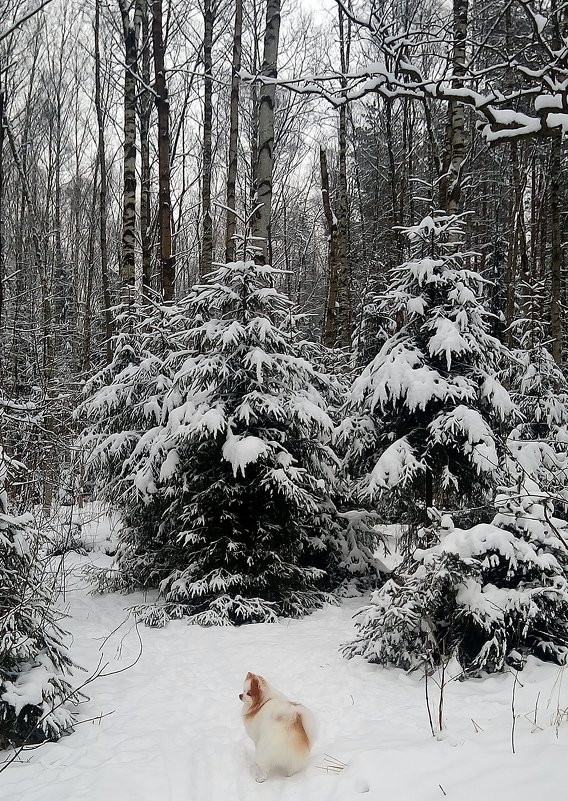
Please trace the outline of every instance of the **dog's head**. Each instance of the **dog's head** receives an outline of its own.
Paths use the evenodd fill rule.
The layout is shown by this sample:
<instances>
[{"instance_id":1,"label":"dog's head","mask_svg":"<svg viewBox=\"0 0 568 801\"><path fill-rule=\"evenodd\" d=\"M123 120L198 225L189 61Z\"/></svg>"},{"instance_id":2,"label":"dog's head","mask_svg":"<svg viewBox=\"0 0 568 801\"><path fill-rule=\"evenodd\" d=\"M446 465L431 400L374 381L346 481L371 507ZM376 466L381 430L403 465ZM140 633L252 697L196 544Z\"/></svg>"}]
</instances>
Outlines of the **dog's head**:
<instances>
[{"instance_id":1,"label":"dog's head","mask_svg":"<svg viewBox=\"0 0 568 801\"><path fill-rule=\"evenodd\" d=\"M243 686L243 692L239 694L239 699L244 703L243 714L251 714L263 704L266 699L266 695L268 687L266 680L261 676L248 672L245 678Z\"/></svg>"}]
</instances>

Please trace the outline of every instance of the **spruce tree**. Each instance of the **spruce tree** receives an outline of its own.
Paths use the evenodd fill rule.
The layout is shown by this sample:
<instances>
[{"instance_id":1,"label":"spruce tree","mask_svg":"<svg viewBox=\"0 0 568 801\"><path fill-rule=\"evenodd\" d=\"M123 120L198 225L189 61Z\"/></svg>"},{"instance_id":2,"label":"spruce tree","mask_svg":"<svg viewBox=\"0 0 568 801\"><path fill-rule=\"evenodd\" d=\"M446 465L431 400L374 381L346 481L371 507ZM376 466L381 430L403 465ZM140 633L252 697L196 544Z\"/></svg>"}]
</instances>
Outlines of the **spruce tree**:
<instances>
[{"instance_id":1,"label":"spruce tree","mask_svg":"<svg viewBox=\"0 0 568 801\"><path fill-rule=\"evenodd\" d=\"M535 481L542 491L555 496L558 501L568 501L568 382L563 371L555 362L547 348L541 345L527 350L518 349L514 351L508 375L511 396L519 410L520 414L507 438L508 472L514 481L523 481L527 476Z\"/></svg>"},{"instance_id":2,"label":"spruce tree","mask_svg":"<svg viewBox=\"0 0 568 801\"><path fill-rule=\"evenodd\" d=\"M65 633L59 625L53 597L49 590L49 582L38 558L38 541L33 528L33 517L29 514L15 516L8 513L5 483L7 459L0 445L0 748L20 744L36 744L46 740L55 740L73 728L72 706L80 699L65 676L72 671L73 664L65 643Z\"/></svg>"},{"instance_id":3,"label":"spruce tree","mask_svg":"<svg viewBox=\"0 0 568 801\"><path fill-rule=\"evenodd\" d=\"M383 300L384 311L401 322L398 332L389 337L374 359L352 384L347 418L339 431L347 462L362 495L396 507L397 519L409 522L426 518L426 509L433 506L453 508L483 504L504 461L499 432L504 420L514 411L514 404L497 376L507 355L498 340L490 335L490 315L484 307L485 279L465 265L472 255L461 250L462 221L457 216L428 216L417 225L406 229L412 256L394 272L394 281Z\"/></svg>"},{"instance_id":4,"label":"spruce tree","mask_svg":"<svg viewBox=\"0 0 568 801\"><path fill-rule=\"evenodd\" d=\"M416 550L404 569L384 584L357 615L358 637L343 649L347 656L361 655L371 662L397 666L409 670L426 667L428 671L453 658L457 659L465 675L503 671L509 666L521 669L528 654L561 664L565 663L568 652L568 524L554 517L552 501L528 477L521 485L499 492L495 502L498 511L490 524L481 523L469 529L455 528L450 515L443 515L426 534L436 544Z\"/></svg>"},{"instance_id":5,"label":"spruce tree","mask_svg":"<svg viewBox=\"0 0 568 801\"><path fill-rule=\"evenodd\" d=\"M332 498L336 485L337 458L330 444L334 424L327 406L337 384L313 364L316 346L302 340L290 301L274 287L280 271L243 260L220 267L209 276L209 284L195 287L186 300L187 320L176 336L176 347L162 360L149 384L154 387L159 373L161 393L149 392L154 418L151 424L139 413L148 407L143 380L131 379L141 392L124 464L117 476L112 496L123 498L126 525L116 563L121 580L128 588L158 586L164 603L145 611L148 622L159 624L171 617L186 616L200 624L228 624L273 620L280 615L301 615L321 605L341 580L352 572L367 573L373 566L371 547L375 536L363 520L339 514ZM106 424L104 398L116 399L115 379L106 387L103 378L95 381L96 391L86 406L95 416L96 443L90 464L110 463L110 458L125 442L124 430L102 437Z\"/></svg>"}]
</instances>

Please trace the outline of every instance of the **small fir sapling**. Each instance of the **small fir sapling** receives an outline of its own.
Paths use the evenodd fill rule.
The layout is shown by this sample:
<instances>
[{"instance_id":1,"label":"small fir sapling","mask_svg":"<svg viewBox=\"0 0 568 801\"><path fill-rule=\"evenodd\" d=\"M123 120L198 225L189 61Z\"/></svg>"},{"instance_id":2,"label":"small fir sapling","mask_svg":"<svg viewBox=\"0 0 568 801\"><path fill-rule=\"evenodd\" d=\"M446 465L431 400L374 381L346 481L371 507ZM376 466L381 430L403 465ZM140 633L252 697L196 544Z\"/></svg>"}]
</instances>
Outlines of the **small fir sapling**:
<instances>
[{"instance_id":1,"label":"small fir sapling","mask_svg":"<svg viewBox=\"0 0 568 801\"><path fill-rule=\"evenodd\" d=\"M33 530L33 517L29 514L13 516L7 512L6 461L0 445L0 748L12 745L35 744L48 740L55 740L72 730L73 722L72 708L79 698L65 675L71 672L74 665L65 643L65 633L58 624L58 615L45 573L38 559L37 539Z\"/></svg>"},{"instance_id":2,"label":"small fir sapling","mask_svg":"<svg viewBox=\"0 0 568 801\"><path fill-rule=\"evenodd\" d=\"M502 671L509 665L521 669L528 654L563 664L568 654L568 524L554 517L552 502L529 478L518 486L500 492L495 501L497 512L490 524L479 524L469 529L455 528L450 517L444 514L424 535L436 544L416 551L404 570L374 593L370 603L357 614L358 637L343 649L347 656L362 655L369 661L411 670L425 665L431 670L455 656L465 675Z\"/></svg>"},{"instance_id":3,"label":"small fir sapling","mask_svg":"<svg viewBox=\"0 0 568 801\"><path fill-rule=\"evenodd\" d=\"M511 395L520 412L520 417L507 437L508 471L515 481L528 477L535 481L543 491L554 495L559 502L562 498L568 501L568 382L562 370L554 361L549 351L543 346L536 346L528 350L514 350L508 377Z\"/></svg>"}]
</instances>

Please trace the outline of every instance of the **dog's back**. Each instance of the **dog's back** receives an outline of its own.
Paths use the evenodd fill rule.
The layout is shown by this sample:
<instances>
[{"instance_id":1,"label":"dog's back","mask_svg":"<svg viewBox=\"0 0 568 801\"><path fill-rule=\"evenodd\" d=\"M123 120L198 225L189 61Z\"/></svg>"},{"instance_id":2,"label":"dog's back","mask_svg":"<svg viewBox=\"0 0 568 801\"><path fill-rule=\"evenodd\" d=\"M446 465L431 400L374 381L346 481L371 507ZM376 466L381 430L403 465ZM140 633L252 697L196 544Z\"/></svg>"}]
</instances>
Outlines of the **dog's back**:
<instances>
[{"instance_id":1,"label":"dog's back","mask_svg":"<svg viewBox=\"0 0 568 801\"><path fill-rule=\"evenodd\" d=\"M310 752L315 735L315 722L309 710L302 705L279 699L269 699L250 721L244 721L248 732L256 745L256 752L258 765L265 774L278 770L288 775L295 773L305 768L309 760Z\"/></svg>"},{"instance_id":2,"label":"dog's back","mask_svg":"<svg viewBox=\"0 0 568 801\"><path fill-rule=\"evenodd\" d=\"M290 700L262 679L262 698L248 711L243 708L243 718L247 732L256 745L256 759L261 774L266 776L273 772L278 772L291 775L305 768L309 761L310 751L316 736L316 724L312 713L303 705Z\"/></svg>"}]
</instances>

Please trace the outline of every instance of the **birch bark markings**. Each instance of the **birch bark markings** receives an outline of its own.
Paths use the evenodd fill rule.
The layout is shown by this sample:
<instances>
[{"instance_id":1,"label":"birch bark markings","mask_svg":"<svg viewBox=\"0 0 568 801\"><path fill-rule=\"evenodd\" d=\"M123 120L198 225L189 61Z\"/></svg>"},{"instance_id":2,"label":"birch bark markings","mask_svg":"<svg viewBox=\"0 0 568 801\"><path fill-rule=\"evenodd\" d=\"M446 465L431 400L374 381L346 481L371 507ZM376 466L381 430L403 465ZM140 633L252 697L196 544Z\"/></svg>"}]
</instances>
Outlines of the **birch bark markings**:
<instances>
[{"instance_id":1,"label":"birch bark markings","mask_svg":"<svg viewBox=\"0 0 568 801\"><path fill-rule=\"evenodd\" d=\"M332 210L330 200L329 177L326 152L324 148L320 146L320 165L322 200L328 235L328 290L324 320L323 344L327 347L332 348L336 346L337 332L338 269L337 260L337 238L338 232L337 219Z\"/></svg>"},{"instance_id":2,"label":"birch bark markings","mask_svg":"<svg viewBox=\"0 0 568 801\"><path fill-rule=\"evenodd\" d=\"M461 198L461 175L462 167L465 157L465 120L464 105L460 102L453 100L449 104L449 121L448 126L449 148L446 180L441 182L443 206L448 214L454 214L458 212ZM457 89L462 88L465 74L466 58L466 46L468 27L468 0L453 0L453 19L452 88Z\"/></svg>"},{"instance_id":3,"label":"birch bark markings","mask_svg":"<svg viewBox=\"0 0 568 801\"><path fill-rule=\"evenodd\" d=\"M236 243L234 239L236 228L236 184L238 160L239 118L239 91L240 81L239 72L241 67L242 45L242 34L243 0L235 0L235 23L233 40L232 63L232 75L230 105L230 133L228 153L228 165L226 198L227 214L225 242L225 259L227 263L234 261L236 257Z\"/></svg>"},{"instance_id":4,"label":"birch bark markings","mask_svg":"<svg viewBox=\"0 0 568 801\"><path fill-rule=\"evenodd\" d=\"M134 304L135 295L136 186L137 188L136 169L137 140L136 121L136 75L138 51L136 31L129 3L125 0L118 0L122 21L125 64L124 81L123 174L122 233L122 249L120 269L121 289L121 300L127 310Z\"/></svg>"},{"instance_id":5,"label":"birch bark markings","mask_svg":"<svg viewBox=\"0 0 568 801\"><path fill-rule=\"evenodd\" d=\"M203 151L201 205L202 203L202 242L199 269L200 277L203 277L212 271L213 251L213 230L211 208L212 148L212 97L213 93L212 70L212 56L213 32L215 11L214 0L204 0L204 30L203 47L204 81Z\"/></svg>"},{"instance_id":6,"label":"birch bark markings","mask_svg":"<svg viewBox=\"0 0 568 801\"><path fill-rule=\"evenodd\" d=\"M339 170L338 175L338 211L337 218L332 214L329 196L329 181L327 171L327 162L324 151L320 149L320 168L322 180L322 194L329 238L328 269L328 291L326 305L324 327L324 344L329 347L342 347L347 353L351 348L352 319L351 300L351 278L349 252L349 206L347 172L347 109L344 103L339 110L338 139ZM344 13L339 6L339 38L341 74L345 76L349 64L350 32L349 27L346 38L344 27ZM345 86L345 78L341 84Z\"/></svg>"},{"instance_id":7,"label":"birch bark markings","mask_svg":"<svg viewBox=\"0 0 568 801\"><path fill-rule=\"evenodd\" d=\"M154 59L156 103L158 122L158 172L159 186L158 209L160 256L160 268L162 299L167 303L174 300L175 262L172 250L172 229L170 150L170 115L165 63L165 53L166 47L163 32L163 15L162 0L152 0L152 32Z\"/></svg>"},{"instance_id":8,"label":"birch bark markings","mask_svg":"<svg viewBox=\"0 0 568 801\"><path fill-rule=\"evenodd\" d=\"M349 206L347 172L347 109L345 103L339 109L339 174L338 179L339 201L337 255L338 261L338 294L339 306L337 314L338 331L337 333L338 345L347 352L351 349L352 320L351 299L351 277L349 251ZM351 24L349 18L347 22L348 29L345 37L343 12L340 5L339 10L339 36L341 67L342 75L346 74L349 68L350 56L350 42Z\"/></svg>"},{"instance_id":9,"label":"birch bark markings","mask_svg":"<svg viewBox=\"0 0 568 801\"><path fill-rule=\"evenodd\" d=\"M140 55L142 79L142 87L139 94L140 144L140 231L142 266L142 294L144 298L149 297L152 289L151 240L150 234L151 220L150 208L151 202L150 139L149 141L152 100L150 88L151 80L150 62L151 58L150 47L149 17L148 0L142 0L138 5L139 18L138 22L140 33Z\"/></svg>"},{"instance_id":10,"label":"birch bark markings","mask_svg":"<svg viewBox=\"0 0 568 801\"><path fill-rule=\"evenodd\" d=\"M100 174L99 203L99 241L101 265L101 281L104 321L105 345L105 356L107 365L112 361L111 343L113 331L113 325L110 307L111 303L109 280L107 230L107 211L108 177L106 159L106 150L104 134L105 128L105 118L102 105L100 29L100 4L97 0L95 7L94 36L95 42L95 107L97 119L98 134L97 143L97 155Z\"/></svg>"},{"instance_id":11,"label":"birch bark markings","mask_svg":"<svg viewBox=\"0 0 568 801\"><path fill-rule=\"evenodd\" d=\"M550 318L552 345L552 356L558 365L562 365L563 349L562 274L562 242L561 219L561 182L562 160L561 156L562 140L561 132L557 130L552 137L551 144L550 210L551 224L551 285Z\"/></svg>"},{"instance_id":12,"label":"birch bark markings","mask_svg":"<svg viewBox=\"0 0 568 801\"><path fill-rule=\"evenodd\" d=\"M274 113L275 85L271 83L262 83L259 95L258 130L258 150L256 176L257 180L256 200L257 204L253 222L253 233L255 244L259 249L259 261L269 262L271 252L270 237L270 228L272 197L272 186L274 155ZM277 78L277 62L279 43L281 0L268 0L266 10L266 26L265 30L262 75L271 78Z\"/></svg>"},{"instance_id":13,"label":"birch bark markings","mask_svg":"<svg viewBox=\"0 0 568 801\"><path fill-rule=\"evenodd\" d=\"M4 108L5 96L3 88L0 82L0 389L3 382L3 349L4 351L3 339L4 325L3 327L4 297L5 261L5 255L4 232L5 228L4 213L4 173L3 156L4 134Z\"/></svg>"},{"instance_id":14,"label":"birch bark markings","mask_svg":"<svg viewBox=\"0 0 568 801\"><path fill-rule=\"evenodd\" d=\"M551 143L550 204L551 230L551 281L550 320L552 343L552 356L558 365L562 365L563 353L563 330L564 326L562 305L563 273L561 214L562 149L562 132L556 128L553 133ZM567 32L568 22L568 13L565 5L558 6L557 0L551 0L550 7L554 32L552 45L555 52L559 52Z\"/></svg>"}]
</instances>

